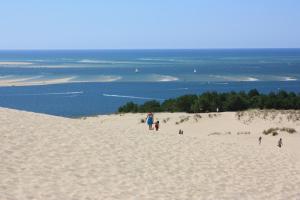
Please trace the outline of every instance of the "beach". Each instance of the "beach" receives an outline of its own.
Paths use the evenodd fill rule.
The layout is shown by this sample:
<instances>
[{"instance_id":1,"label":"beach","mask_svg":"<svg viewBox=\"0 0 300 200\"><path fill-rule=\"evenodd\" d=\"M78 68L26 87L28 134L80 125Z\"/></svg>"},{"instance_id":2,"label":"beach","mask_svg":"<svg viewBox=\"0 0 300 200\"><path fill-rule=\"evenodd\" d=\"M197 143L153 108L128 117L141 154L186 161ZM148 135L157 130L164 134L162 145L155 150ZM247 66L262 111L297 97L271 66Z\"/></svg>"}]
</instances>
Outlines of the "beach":
<instances>
[{"instance_id":1,"label":"beach","mask_svg":"<svg viewBox=\"0 0 300 200\"><path fill-rule=\"evenodd\" d=\"M154 119L160 121L160 131L149 130L145 123L140 122L146 118L145 114L116 114L72 119L9 109L0 108L0 142L0 199L6 200L11 199L144 199L290 199L300 199L300 130L299 111L256 111L196 114L174 113L154 113ZM261 134L264 130L277 127L295 129L296 133L290 133L279 130L276 136ZM280 149L277 145L279 138L283 138L283 145ZM258 136L262 136L262 144L258 143ZM183 135L178 134L179 129L184 131Z\"/></svg>"}]
</instances>

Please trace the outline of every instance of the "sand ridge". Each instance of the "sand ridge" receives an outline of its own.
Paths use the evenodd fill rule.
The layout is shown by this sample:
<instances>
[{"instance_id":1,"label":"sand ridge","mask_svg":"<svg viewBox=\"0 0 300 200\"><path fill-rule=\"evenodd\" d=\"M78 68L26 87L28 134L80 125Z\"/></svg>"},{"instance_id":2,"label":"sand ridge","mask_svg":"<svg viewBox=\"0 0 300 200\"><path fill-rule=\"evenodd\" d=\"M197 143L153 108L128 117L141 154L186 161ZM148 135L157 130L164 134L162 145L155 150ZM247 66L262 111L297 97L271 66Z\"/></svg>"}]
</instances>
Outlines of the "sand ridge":
<instances>
[{"instance_id":1,"label":"sand ridge","mask_svg":"<svg viewBox=\"0 0 300 200\"><path fill-rule=\"evenodd\" d=\"M154 114L155 120L160 120L161 128L158 132L148 130L145 124L140 121L145 118L145 114L110 115L75 119L71 119L8 109L0 108L0 160L0 199L157 199L292 199L300 199L300 153L298 149L300 142L300 125L298 120L287 120L288 113L277 113L275 118L268 118L262 119L257 116L249 122L245 112L239 121L236 113L216 113L202 114L166 113ZM289 127L297 130L296 134L281 133L277 136L262 135L262 131L271 127ZM279 149L276 145L279 137L283 138L283 148ZM262 145L258 145L257 136L263 136ZM179 129L185 130L183 135L178 134ZM270 111L270 116L277 111ZM248 132L251 134L238 134Z\"/></svg>"}]
</instances>

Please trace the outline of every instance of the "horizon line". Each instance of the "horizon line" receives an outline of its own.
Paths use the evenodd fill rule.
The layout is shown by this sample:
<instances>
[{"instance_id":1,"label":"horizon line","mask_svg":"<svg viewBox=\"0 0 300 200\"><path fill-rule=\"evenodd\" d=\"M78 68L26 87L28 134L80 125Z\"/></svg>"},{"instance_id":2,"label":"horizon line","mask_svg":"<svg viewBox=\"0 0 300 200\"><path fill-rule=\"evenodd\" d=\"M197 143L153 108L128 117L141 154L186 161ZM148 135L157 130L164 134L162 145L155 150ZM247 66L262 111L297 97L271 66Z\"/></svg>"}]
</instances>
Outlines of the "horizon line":
<instances>
[{"instance_id":1,"label":"horizon line","mask_svg":"<svg viewBox=\"0 0 300 200\"><path fill-rule=\"evenodd\" d=\"M300 49L300 47L252 47L248 48L247 47L243 48L73 48L75 49L67 48L56 48L58 49L51 48L47 49L43 48L38 48L18 49L0 49L0 51L73 51L83 51L85 50L90 51L95 50L93 51L102 50L249 50L268 49Z\"/></svg>"}]
</instances>

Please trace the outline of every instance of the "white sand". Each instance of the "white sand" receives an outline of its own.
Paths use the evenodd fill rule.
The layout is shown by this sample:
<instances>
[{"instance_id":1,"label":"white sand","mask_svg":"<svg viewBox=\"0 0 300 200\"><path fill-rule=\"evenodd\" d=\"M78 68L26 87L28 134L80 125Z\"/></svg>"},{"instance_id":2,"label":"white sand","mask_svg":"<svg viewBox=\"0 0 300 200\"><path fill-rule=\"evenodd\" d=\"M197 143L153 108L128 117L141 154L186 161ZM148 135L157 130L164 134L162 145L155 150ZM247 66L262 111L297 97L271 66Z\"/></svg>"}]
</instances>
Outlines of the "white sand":
<instances>
[{"instance_id":1,"label":"white sand","mask_svg":"<svg viewBox=\"0 0 300 200\"><path fill-rule=\"evenodd\" d=\"M2 61L4 62L0 61L0 65L30 65L34 63L28 62L6 62Z\"/></svg>"},{"instance_id":2,"label":"white sand","mask_svg":"<svg viewBox=\"0 0 300 200\"><path fill-rule=\"evenodd\" d=\"M113 82L122 79L122 77L118 76L104 76L106 75L96 77L95 79L85 80L76 80L77 76L70 76L59 78L48 78L40 79L44 77L42 76L38 76L20 77L16 77L8 75L6 76L0 76L0 87L20 86L24 86L45 85L53 84L74 83L95 82Z\"/></svg>"},{"instance_id":3,"label":"white sand","mask_svg":"<svg viewBox=\"0 0 300 200\"><path fill-rule=\"evenodd\" d=\"M202 118L197 118L193 115L178 113L154 114L161 121L161 131L148 131L145 124L140 123L140 119L146 116L142 114L111 115L78 119L70 119L31 113L0 108L0 199L5 200L42 199L40 200L114 199L131 200L136 199L146 200L151 199L155 200L184 199L188 200L211 199L300 199L300 122L296 115L261 112L252 111L254 118L242 117L239 121L235 113L209 114L201 114ZM281 133L277 136L267 136L260 134L263 130L271 127L284 127L295 128L298 133L293 134ZM283 147L279 149L276 145L279 137L283 137ZM176 125L175 123L189 116L188 120ZM241 131L251 131L250 135L236 133ZM178 129L184 129L184 135L178 135ZM259 135L263 137L261 146L257 140ZM221 135L208 135L219 131ZM232 134L225 134L228 130Z\"/></svg>"},{"instance_id":4,"label":"white sand","mask_svg":"<svg viewBox=\"0 0 300 200\"><path fill-rule=\"evenodd\" d=\"M51 79L38 79L42 77L40 76L34 76L30 77L22 78L2 79L2 81L0 78L0 87L13 86L25 86L42 85L57 84L68 83L72 81L72 80L72 79L76 78L76 76L72 76L68 77ZM73 81L73 82L77 82L75 81Z\"/></svg>"}]
</instances>

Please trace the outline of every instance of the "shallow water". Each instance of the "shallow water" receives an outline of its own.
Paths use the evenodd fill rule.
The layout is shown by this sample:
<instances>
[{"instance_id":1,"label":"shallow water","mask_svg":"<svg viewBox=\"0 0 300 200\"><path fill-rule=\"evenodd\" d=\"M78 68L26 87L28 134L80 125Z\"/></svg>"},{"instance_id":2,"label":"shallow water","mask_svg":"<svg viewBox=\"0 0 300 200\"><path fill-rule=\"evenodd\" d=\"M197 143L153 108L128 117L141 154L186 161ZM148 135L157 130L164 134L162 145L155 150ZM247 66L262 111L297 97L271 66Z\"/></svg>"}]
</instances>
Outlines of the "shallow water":
<instances>
[{"instance_id":1,"label":"shallow water","mask_svg":"<svg viewBox=\"0 0 300 200\"><path fill-rule=\"evenodd\" d=\"M238 91L256 88L262 92L276 91L280 89L284 89L289 91L300 92L300 49L254 49L248 50L238 49L236 50L114 50L68 51L0 51L0 85L4 86L11 85L30 85L19 87L0 87L0 106L50 114L71 117L109 113L115 112L119 106L129 101L140 103L150 99L161 100L185 94L200 93L206 91ZM62 83L55 85L34 86L40 84L48 84L50 83Z\"/></svg>"},{"instance_id":2,"label":"shallow water","mask_svg":"<svg viewBox=\"0 0 300 200\"><path fill-rule=\"evenodd\" d=\"M69 78L68 82L156 82L181 81L212 82L226 81L295 81L300 79L300 49L275 49L245 50L242 49L238 50L105 50L83 51L0 51L0 80L10 80L22 79L21 82L32 82L36 80L43 80Z\"/></svg>"},{"instance_id":3,"label":"shallow water","mask_svg":"<svg viewBox=\"0 0 300 200\"><path fill-rule=\"evenodd\" d=\"M51 85L39 86L9 87L0 87L0 106L36 112L62 116L74 117L112 113L116 111L118 107L129 101L140 103L151 99L155 99L159 101L173 97L176 97L185 94L198 94L205 91L218 91L222 92L231 91L249 90L255 88L262 92L276 91L282 89L289 91L295 91L300 92L300 81L293 81L291 82L232 82L227 84L217 83L183 82L146 83L145 82L133 83L116 82L112 83L75 83Z\"/></svg>"}]
</instances>

